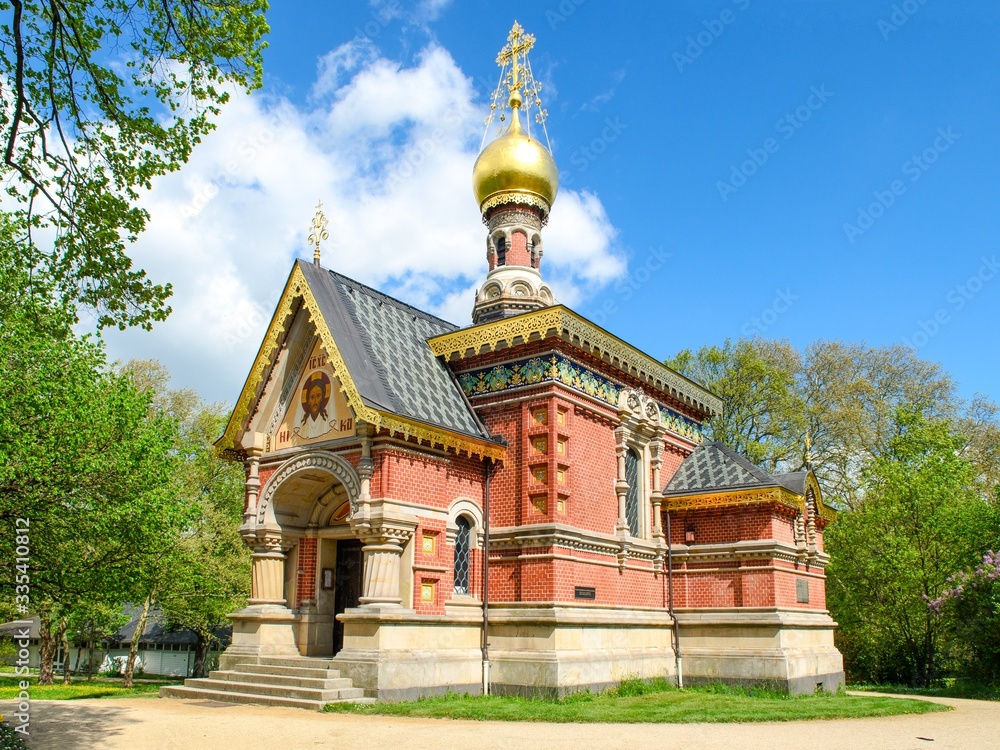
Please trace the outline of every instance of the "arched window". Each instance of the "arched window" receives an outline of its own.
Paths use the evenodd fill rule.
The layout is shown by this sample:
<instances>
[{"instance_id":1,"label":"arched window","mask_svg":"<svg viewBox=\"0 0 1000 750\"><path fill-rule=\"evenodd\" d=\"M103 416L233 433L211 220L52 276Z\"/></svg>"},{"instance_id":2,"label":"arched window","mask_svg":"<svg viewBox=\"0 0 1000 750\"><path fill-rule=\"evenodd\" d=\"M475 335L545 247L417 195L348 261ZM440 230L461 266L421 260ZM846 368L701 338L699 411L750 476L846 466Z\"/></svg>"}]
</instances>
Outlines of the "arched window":
<instances>
[{"instance_id":1,"label":"arched window","mask_svg":"<svg viewBox=\"0 0 1000 750\"><path fill-rule=\"evenodd\" d=\"M497 239L496 243L497 253L497 265L500 266L506 265L506 239L502 237Z\"/></svg>"},{"instance_id":2,"label":"arched window","mask_svg":"<svg viewBox=\"0 0 1000 750\"><path fill-rule=\"evenodd\" d=\"M457 532L455 537L454 554L454 593L459 594L469 594L469 589L471 524L467 517L461 515L457 520Z\"/></svg>"},{"instance_id":3,"label":"arched window","mask_svg":"<svg viewBox=\"0 0 1000 750\"><path fill-rule=\"evenodd\" d=\"M625 507L627 524L631 535L638 537L640 533L639 522L639 506L640 480L639 469L641 462L635 450L630 448L625 454L625 477L628 484Z\"/></svg>"}]
</instances>

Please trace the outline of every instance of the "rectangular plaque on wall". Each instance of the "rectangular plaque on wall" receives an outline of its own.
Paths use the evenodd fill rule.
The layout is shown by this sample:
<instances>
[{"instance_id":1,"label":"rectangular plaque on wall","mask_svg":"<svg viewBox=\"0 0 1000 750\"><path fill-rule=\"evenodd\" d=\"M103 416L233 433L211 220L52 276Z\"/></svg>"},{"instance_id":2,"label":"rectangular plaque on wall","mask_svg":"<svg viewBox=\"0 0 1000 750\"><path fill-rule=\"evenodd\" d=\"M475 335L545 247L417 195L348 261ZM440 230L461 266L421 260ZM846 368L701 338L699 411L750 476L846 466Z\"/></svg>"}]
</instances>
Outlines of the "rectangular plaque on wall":
<instances>
[{"instance_id":1,"label":"rectangular plaque on wall","mask_svg":"<svg viewBox=\"0 0 1000 750\"><path fill-rule=\"evenodd\" d=\"M808 580L802 579L801 578L796 580L796 599L797 603L809 603L809 585Z\"/></svg>"},{"instance_id":2,"label":"rectangular plaque on wall","mask_svg":"<svg viewBox=\"0 0 1000 750\"><path fill-rule=\"evenodd\" d=\"M575 589L575 598L579 599L594 600L596 599L596 589L593 587L576 586Z\"/></svg>"}]
</instances>

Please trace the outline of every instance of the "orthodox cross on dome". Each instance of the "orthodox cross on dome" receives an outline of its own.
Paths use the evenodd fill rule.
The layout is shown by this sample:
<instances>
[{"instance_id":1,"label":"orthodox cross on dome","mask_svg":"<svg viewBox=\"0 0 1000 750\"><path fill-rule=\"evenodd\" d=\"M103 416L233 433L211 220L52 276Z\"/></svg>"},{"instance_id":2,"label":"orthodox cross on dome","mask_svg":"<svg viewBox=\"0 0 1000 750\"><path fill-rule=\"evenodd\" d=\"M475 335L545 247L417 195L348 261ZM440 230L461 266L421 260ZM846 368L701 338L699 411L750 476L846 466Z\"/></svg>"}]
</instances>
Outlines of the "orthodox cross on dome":
<instances>
[{"instance_id":1,"label":"orthodox cross on dome","mask_svg":"<svg viewBox=\"0 0 1000 750\"><path fill-rule=\"evenodd\" d=\"M535 108L534 121L541 125L545 136L546 143L551 151L545 124L547 112L542 106L540 95L542 85L534 79L528 54L535 44L535 35L525 33L523 28L516 20L507 37L507 43L499 52L496 59L497 64L501 69L499 81L491 96L490 112L485 121L486 129L481 146L485 144L489 130L499 109L499 122L503 123L508 119L504 110L508 107L513 111L520 109L525 112L527 128L530 137L530 109Z\"/></svg>"},{"instance_id":2,"label":"orthodox cross on dome","mask_svg":"<svg viewBox=\"0 0 1000 750\"><path fill-rule=\"evenodd\" d=\"M313 254L313 261L316 266L320 265L321 249L321 243L329 237L328 230L328 221L322 209L322 202L319 201L316 208L316 213L310 225L310 233L308 237L308 242L314 247Z\"/></svg>"},{"instance_id":3,"label":"orthodox cross on dome","mask_svg":"<svg viewBox=\"0 0 1000 750\"><path fill-rule=\"evenodd\" d=\"M526 62L528 53L534 45L535 39L534 35L524 33L524 30L516 20L508 36L508 44L498 53L497 64L504 68L508 63L512 65L508 85L508 90L513 95L515 91L520 91L521 81L521 66L518 59L519 55Z\"/></svg>"}]
</instances>

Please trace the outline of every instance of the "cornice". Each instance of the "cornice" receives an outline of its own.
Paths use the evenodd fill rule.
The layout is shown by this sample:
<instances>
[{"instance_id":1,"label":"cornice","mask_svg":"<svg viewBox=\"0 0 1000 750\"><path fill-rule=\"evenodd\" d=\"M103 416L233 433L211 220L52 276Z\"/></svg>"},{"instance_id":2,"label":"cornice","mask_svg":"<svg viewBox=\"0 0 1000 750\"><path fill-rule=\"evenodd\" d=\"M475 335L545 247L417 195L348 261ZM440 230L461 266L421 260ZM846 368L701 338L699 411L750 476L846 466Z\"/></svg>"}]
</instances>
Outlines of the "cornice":
<instances>
[{"instance_id":1,"label":"cornice","mask_svg":"<svg viewBox=\"0 0 1000 750\"><path fill-rule=\"evenodd\" d=\"M708 415L720 414L723 404L718 397L667 367L653 358L609 333L562 305L554 305L544 309L455 331L427 339L434 354L445 358L464 357L511 346L519 339L524 342L557 336L577 348L607 362L638 379L645 384L679 402Z\"/></svg>"},{"instance_id":2,"label":"cornice","mask_svg":"<svg viewBox=\"0 0 1000 750\"><path fill-rule=\"evenodd\" d=\"M537 524L526 526L490 529L490 551L514 550L537 547L558 547L611 556L618 556L622 551L622 540L614 535L600 533L558 524ZM628 557L641 560L652 560L663 552L663 548L650 541L633 538L627 539Z\"/></svg>"},{"instance_id":3,"label":"cornice","mask_svg":"<svg viewBox=\"0 0 1000 750\"><path fill-rule=\"evenodd\" d=\"M470 399L486 397L513 390L553 384L560 385L582 396L588 397L615 409L620 409L623 394L635 394L638 398L647 399L645 395L561 353L552 352L495 364L457 374L457 379L465 395ZM668 431L694 444L702 442L704 438L702 424L653 399L648 399L649 403L655 405L655 418Z\"/></svg>"}]
</instances>

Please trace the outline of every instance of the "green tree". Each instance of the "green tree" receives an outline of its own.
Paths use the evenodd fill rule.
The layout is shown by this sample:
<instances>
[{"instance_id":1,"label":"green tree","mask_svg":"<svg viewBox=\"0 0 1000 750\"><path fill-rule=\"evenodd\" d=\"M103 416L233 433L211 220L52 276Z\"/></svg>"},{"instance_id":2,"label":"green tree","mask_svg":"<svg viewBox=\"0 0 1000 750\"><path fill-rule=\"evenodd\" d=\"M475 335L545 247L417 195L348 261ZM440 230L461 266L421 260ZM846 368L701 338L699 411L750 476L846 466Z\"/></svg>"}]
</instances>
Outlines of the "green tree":
<instances>
[{"instance_id":1,"label":"green tree","mask_svg":"<svg viewBox=\"0 0 1000 750\"><path fill-rule=\"evenodd\" d=\"M150 412L148 396L138 391L129 379L108 369L102 347L95 339L75 337L58 311L40 304L35 308L10 308L0 339L0 549L0 586L10 591L17 572L14 545L19 518L30 524L30 606L41 618L43 662L42 681L52 681L52 657L64 635L79 613L103 606L118 605L136 596L137 573L154 562L170 546L184 520L184 508L171 488L175 424Z\"/></svg>"},{"instance_id":2,"label":"green tree","mask_svg":"<svg viewBox=\"0 0 1000 750\"><path fill-rule=\"evenodd\" d=\"M221 646L216 633L229 624L228 614L246 605L251 571L250 553L239 532L244 504L244 475L242 466L223 459L214 444L228 420L228 412L217 405L201 405L182 425L182 462L178 484L198 511L185 531L176 550L180 558L179 573L166 588L158 603L172 626L193 630L197 637L194 676L204 676L209 649Z\"/></svg>"},{"instance_id":3,"label":"green tree","mask_svg":"<svg viewBox=\"0 0 1000 750\"><path fill-rule=\"evenodd\" d=\"M684 350L666 364L707 387L724 401L723 413L711 419L708 424L710 437L731 447L771 471L784 467L788 470L799 469L804 462L805 407L796 385L802 366L802 357L788 342L755 338L750 340L728 341L722 346L703 346L696 352Z\"/></svg>"},{"instance_id":4,"label":"green tree","mask_svg":"<svg viewBox=\"0 0 1000 750\"><path fill-rule=\"evenodd\" d=\"M929 604L930 610L951 625L950 655L956 672L980 684L1000 687L1000 552L989 550L975 569L961 571L949 578L947 590Z\"/></svg>"},{"instance_id":5,"label":"green tree","mask_svg":"<svg viewBox=\"0 0 1000 750\"><path fill-rule=\"evenodd\" d=\"M250 555L239 533L244 499L244 477L242 467L222 458L214 442L222 432L228 419L228 410L218 404L204 404L191 389L168 389L169 371L156 360L131 360L124 368L136 384L150 395L154 407L174 419L178 425L175 445L174 484L180 500L191 509L191 517L168 555L159 561L155 589L150 600L166 617L170 626L192 630L197 636L194 676L204 676L207 655L212 647L219 645L216 631L229 624L228 614L244 606L249 593Z\"/></svg>"},{"instance_id":6,"label":"green tree","mask_svg":"<svg viewBox=\"0 0 1000 750\"><path fill-rule=\"evenodd\" d=\"M852 507L865 495L862 469L884 453L896 430L895 416L899 407L916 408L928 417L958 419L959 409L953 381L938 364L921 360L912 349L898 345L875 347L862 343L816 341L799 354L788 342L757 338L703 347L695 353L684 351L665 363L710 388L724 400L724 413L709 421L710 436L731 446L768 470L795 471L805 466L805 434L811 436L813 465L828 500L835 506ZM991 435L984 405L980 410L982 452L988 455Z\"/></svg>"},{"instance_id":7,"label":"green tree","mask_svg":"<svg viewBox=\"0 0 1000 750\"><path fill-rule=\"evenodd\" d=\"M954 419L958 409L954 383L939 364L920 359L913 349L899 345L873 347L861 342L816 341L805 349L797 390L806 405L817 475L828 498L839 507L854 507L864 496L866 488L862 470L884 454L897 433L897 413L900 408L915 409L928 418Z\"/></svg>"},{"instance_id":8,"label":"green tree","mask_svg":"<svg viewBox=\"0 0 1000 750\"><path fill-rule=\"evenodd\" d=\"M826 530L826 548L832 558L828 570L828 605L840 626L837 637L850 678L880 682L898 682L927 686L941 674L945 625L927 605L944 590L950 576L975 563L991 543L990 509L978 491L975 467L961 454L965 440L947 421L926 419L918 409L898 411L895 436L889 438L886 451L863 469L864 498Z\"/></svg>"},{"instance_id":9,"label":"green tree","mask_svg":"<svg viewBox=\"0 0 1000 750\"><path fill-rule=\"evenodd\" d=\"M19 202L18 253L0 258L6 266L20 264L50 278L61 298L95 308L100 326L150 325L168 314L169 285L154 284L129 259L126 248L145 228L149 214L136 203L155 177L175 170L188 159L194 146L213 128L213 120L234 90L259 88L262 80L261 57L267 0L1 0L0 73L4 83L0 96L2 175L7 192ZM38 242L46 227L56 238L46 250Z\"/></svg>"}]
</instances>

